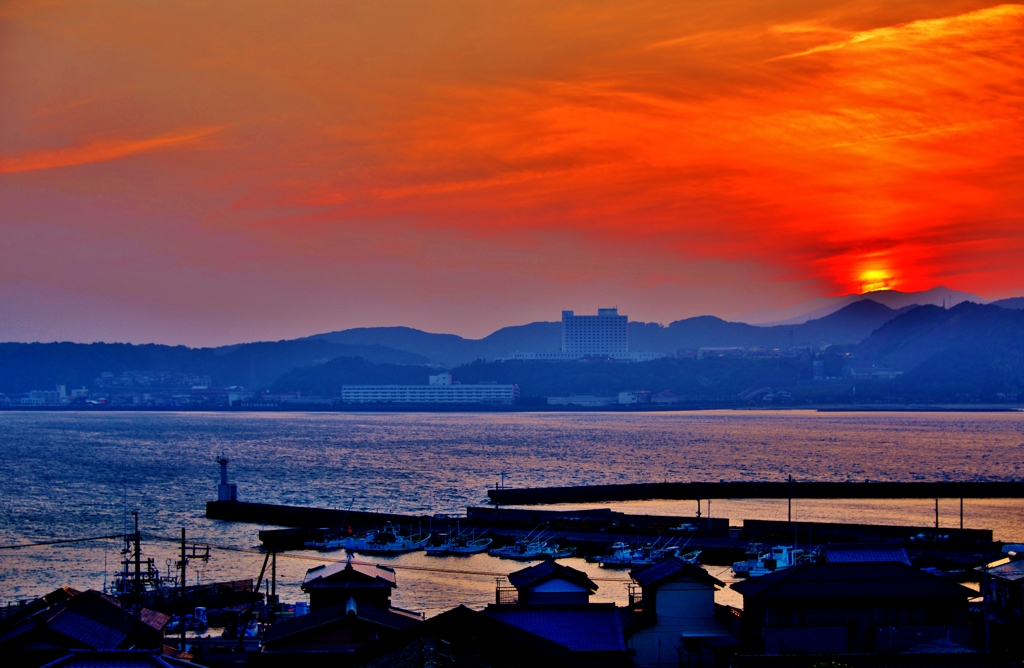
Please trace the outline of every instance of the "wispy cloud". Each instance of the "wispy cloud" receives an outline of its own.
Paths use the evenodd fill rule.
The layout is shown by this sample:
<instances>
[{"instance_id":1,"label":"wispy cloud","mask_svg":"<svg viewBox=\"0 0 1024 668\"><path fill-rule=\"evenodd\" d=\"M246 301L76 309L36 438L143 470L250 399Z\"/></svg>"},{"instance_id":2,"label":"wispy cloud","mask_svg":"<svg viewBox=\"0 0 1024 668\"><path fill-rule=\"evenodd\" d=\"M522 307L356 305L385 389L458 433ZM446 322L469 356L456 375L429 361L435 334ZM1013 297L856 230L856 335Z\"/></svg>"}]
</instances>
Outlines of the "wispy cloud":
<instances>
[{"instance_id":1,"label":"wispy cloud","mask_svg":"<svg viewBox=\"0 0 1024 668\"><path fill-rule=\"evenodd\" d=\"M144 153L179 147L194 146L211 136L223 130L227 126L217 126L172 133L144 139L122 139L118 138L100 139L79 145L54 149L37 150L14 156L0 154L0 175L61 168L117 160Z\"/></svg>"}]
</instances>

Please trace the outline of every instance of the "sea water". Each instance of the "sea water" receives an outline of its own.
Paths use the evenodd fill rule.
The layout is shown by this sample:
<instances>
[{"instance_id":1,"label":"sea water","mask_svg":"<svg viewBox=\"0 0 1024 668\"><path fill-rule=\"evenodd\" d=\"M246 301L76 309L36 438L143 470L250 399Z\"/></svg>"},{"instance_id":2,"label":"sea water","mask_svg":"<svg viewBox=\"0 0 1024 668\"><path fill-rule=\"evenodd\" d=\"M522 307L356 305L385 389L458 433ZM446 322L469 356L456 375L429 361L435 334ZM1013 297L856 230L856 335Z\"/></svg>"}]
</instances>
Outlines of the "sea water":
<instances>
[{"instance_id":1,"label":"sea water","mask_svg":"<svg viewBox=\"0 0 1024 668\"><path fill-rule=\"evenodd\" d=\"M819 413L811 411L709 411L642 413L288 413L0 412L0 546L123 533L129 511L138 510L146 555L155 558L158 567L172 575L181 526L186 528L189 542L213 545L211 560L190 564L189 583L257 577L263 562L257 535L262 526L206 520L205 503L216 498L220 455L230 459L230 477L243 501L415 514L464 513L467 506L486 504L486 490L502 480L514 487L678 481L810 480L825 481L1004 481L1024 478L1024 413ZM482 555L442 558L416 553L377 561L397 568L396 605L433 615L461 603L480 608L493 600L495 579L523 566ZM63 585L101 589L119 568L121 540L111 539L0 551L0 602L36 596ZM936 514L933 500L795 501L795 520L933 526ZM992 529L998 540L1024 540L1024 501L965 500L964 527ZM344 557L343 553L300 552L278 555L277 582L284 601L306 600L299 587L307 568ZM702 505L702 514L729 518L735 526L745 519L786 519L786 501L720 501ZM594 600L625 602L627 575L573 559L566 562L593 575L600 587ZM573 507L610 507L629 512L693 515L696 502L648 501ZM940 526L959 527L959 500L940 500ZM712 574L725 579L729 567L708 567Z\"/></svg>"}]
</instances>

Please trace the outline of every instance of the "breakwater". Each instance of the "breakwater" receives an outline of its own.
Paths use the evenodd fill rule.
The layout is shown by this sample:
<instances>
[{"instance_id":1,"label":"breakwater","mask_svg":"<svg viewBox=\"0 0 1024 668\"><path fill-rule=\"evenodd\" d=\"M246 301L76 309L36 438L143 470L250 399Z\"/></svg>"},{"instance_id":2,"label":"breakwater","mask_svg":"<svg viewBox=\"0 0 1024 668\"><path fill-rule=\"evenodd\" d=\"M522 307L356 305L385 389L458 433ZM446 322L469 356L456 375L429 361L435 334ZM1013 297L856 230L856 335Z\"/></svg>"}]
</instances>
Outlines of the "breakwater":
<instances>
[{"instance_id":1,"label":"breakwater","mask_svg":"<svg viewBox=\"0 0 1024 668\"><path fill-rule=\"evenodd\" d=\"M732 499L933 499L945 498L976 499L1024 499L1024 482L805 482L801 481L771 482L723 482L653 483L534 488L497 488L488 490L488 496L492 503L503 505L529 505L571 503L588 503L656 499L677 500Z\"/></svg>"}]
</instances>

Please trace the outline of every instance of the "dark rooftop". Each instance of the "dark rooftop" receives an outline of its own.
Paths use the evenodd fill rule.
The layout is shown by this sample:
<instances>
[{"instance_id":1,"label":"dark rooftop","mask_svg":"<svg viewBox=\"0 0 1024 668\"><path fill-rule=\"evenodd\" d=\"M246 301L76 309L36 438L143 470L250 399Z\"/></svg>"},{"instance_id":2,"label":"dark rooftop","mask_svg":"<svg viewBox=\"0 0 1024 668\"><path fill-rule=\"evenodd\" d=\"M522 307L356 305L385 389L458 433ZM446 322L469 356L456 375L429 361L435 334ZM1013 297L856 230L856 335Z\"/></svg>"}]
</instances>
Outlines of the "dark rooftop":
<instances>
[{"instance_id":1,"label":"dark rooftop","mask_svg":"<svg viewBox=\"0 0 1024 668\"><path fill-rule=\"evenodd\" d=\"M404 630L389 638L387 642L368 645L358 650L356 663L362 664L426 638L438 638L451 646L511 668L537 668L543 665L572 666L573 662L567 647L554 641L461 605L433 618Z\"/></svg>"},{"instance_id":2,"label":"dark rooftop","mask_svg":"<svg viewBox=\"0 0 1024 668\"><path fill-rule=\"evenodd\" d=\"M1011 581L1016 581L1024 578L1024 559L1014 559L1006 558L995 562L991 563L986 566L979 567L974 570L986 572L991 576L1004 580Z\"/></svg>"},{"instance_id":3,"label":"dark rooftop","mask_svg":"<svg viewBox=\"0 0 1024 668\"><path fill-rule=\"evenodd\" d=\"M874 563L821 563L800 565L732 584L732 588L744 596L762 599L876 598L933 597L957 597L965 599L976 596L977 592L958 584L918 570L905 564L893 562Z\"/></svg>"},{"instance_id":4,"label":"dark rooftop","mask_svg":"<svg viewBox=\"0 0 1024 668\"><path fill-rule=\"evenodd\" d=\"M558 563L552 560L548 560L512 573L508 577L510 584L518 590L530 588L540 583L556 577L573 582L591 591L595 591L598 587L584 572Z\"/></svg>"},{"instance_id":5,"label":"dark rooftop","mask_svg":"<svg viewBox=\"0 0 1024 668\"><path fill-rule=\"evenodd\" d=\"M842 563L897 562L910 566L911 562L904 547L899 545L877 544L841 544L837 545L829 545L822 549L822 560L827 563Z\"/></svg>"},{"instance_id":6,"label":"dark rooftop","mask_svg":"<svg viewBox=\"0 0 1024 668\"><path fill-rule=\"evenodd\" d=\"M688 577L695 580L721 587L726 586L723 582L712 576L706 571L698 566L674 557L670 557L653 565L639 569L630 571L630 576L635 582L643 587L650 587L680 577Z\"/></svg>"},{"instance_id":7,"label":"dark rooftop","mask_svg":"<svg viewBox=\"0 0 1024 668\"><path fill-rule=\"evenodd\" d=\"M282 639L336 623L344 619L350 614L356 618L396 629L404 629L421 622L421 617L413 613L391 609L384 609L370 605L351 605L347 603L333 606L304 615L277 622L268 628L263 638L263 644L270 644Z\"/></svg>"},{"instance_id":8,"label":"dark rooftop","mask_svg":"<svg viewBox=\"0 0 1024 668\"><path fill-rule=\"evenodd\" d=\"M191 663L145 650L124 650L78 651L72 650L70 654L43 666L44 668L199 668Z\"/></svg>"},{"instance_id":9,"label":"dark rooftop","mask_svg":"<svg viewBox=\"0 0 1024 668\"><path fill-rule=\"evenodd\" d=\"M377 587L386 586L392 588L397 587L394 569L373 564L355 562L349 561L328 564L315 567L308 570L302 585L303 590L313 587L328 586L336 586L357 587L362 586Z\"/></svg>"},{"instance_id":10,"label":"dark rooftop","mask_svg":"<svg viewBox=\"0 0 1024 668\"><path fill-rule=\"evenodd\" d=\"M532 606L528 605L512 606L491 605L485 611L488 616L563 645L573 652L624 652L626 648L620 614L613 604L586 604L561 606L554 605Z\"/></svg>"}]
</instances>

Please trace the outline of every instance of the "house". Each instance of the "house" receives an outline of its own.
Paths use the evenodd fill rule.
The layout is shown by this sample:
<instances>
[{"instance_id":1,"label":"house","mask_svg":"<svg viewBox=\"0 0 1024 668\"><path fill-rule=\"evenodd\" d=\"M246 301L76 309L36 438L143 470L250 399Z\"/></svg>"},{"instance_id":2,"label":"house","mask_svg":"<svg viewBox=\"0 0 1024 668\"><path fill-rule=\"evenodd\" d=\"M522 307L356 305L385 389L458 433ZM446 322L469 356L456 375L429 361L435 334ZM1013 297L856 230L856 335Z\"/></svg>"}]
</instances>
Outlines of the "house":
<instances>
[{"instance_id":1,"label":"house","mask_svg":"<svg viewBox=\"0 0 1024 668\"><path fill-rule=\"evenodd\" d=\"M849 562L804 564L733 584L732 588L743 596L742 635L750 652L768 654L896 653L942 638L963 647L970 646L971 636L968 620L968 600L977 593L958 584L918 570L899 562Z\"/></svg>"},{"instance_id":2,"label":"house","mask_svg":"<svg viewBox=\"0 0 1024 668\"><path fill-rule=\"evenodd\" d=\"M391 592L397 585L394 569L379 565L352 563L351 556L347 561L314 567L308 570L301 586L302 590L310 596L310 608L312 612L346 603L351 598L360 603L382 608L389 608Z\"/></svg>"},{"instance_id":3,"label":"house","mask_svg":"<svg viewBox=\"0 0 1024 668\"><path fill-rule=\"evenodd\" d=\"M449 665L472 666L476 668L538 668L545 666L571 667L577 664L566 646L460 605L438 616L394 634L385 642L366 645L355 652L354 659L356 665L371 668L418 668L431 665Z\"/></svg>"},{"instance_id":4,"label":"house","mask_svg":"<svg viewBox=\"0 0 1024 668\"><path fill-rule=\"evenodd\" d=\"M94 590L82 592L66 587L38 599L0 620L0 656L4 657L4 666L34 668L65 658L73 651L98 651L140 649L162 651L165 627L170 620L170 616L142 607L135 614L122 608L121 603L115 598Z\"/></svg>"},{"instance_id":5,"label":"house","mask_svg":"<svg viewBox=\"0 0 1024 668\"><path fill-rule=\"evenodd\" d=\"M259 651L250 654L245 666L293 668L299 663L305 668L322 666L334 668L354 665L354 652L367 644L386 640L401 631L423 622L421 614L391 606L390 593L397 585L393 569L382 566L352 563L350 558L347 562L315 567L308 572L301 588L311 596L311 613L275 623L265 632Z\"/></svg>"},{"instance_id":6,"label":"house","mask_svg":"<svg viewBox=\"0 0 1024 668\"><path fill-rule=\"evenodd\" d=\"M1007 557L975 569L981 573L982 583L982 592L985 599L989 640L992 648L1012 650L1019 656L1024 649L1024 554L1012 553Z\"/></svg>"},{"instance_id":7,"label":"house","mask_svg":"<svg viewBox=\"0 0 1024 668\"><path fill-rule=\"evenodd\" d=\"M598 587L584 572L549 560L510 574L507 579L517 593L519 605L540 604L589 604L589 599Z\"/></svg>"},{"instance_id":8,"label":"house","mask_svg":"<svg viewBox=\"0 0 1024 668\"><path fill-rule=\"evenodd\" d=\"M511 574L507 578L515 593L499 585L496 591L496 603L488 606L484 612L488 617L540 636L566 647L579 666L612 667L629 665L620 612L612 603L590 603L589 599L598 587L585 573L553 561L545 561Z\"/></svg>"},{"instance_id":9,"label":"house","mask_svg":"<svg viewBox=\"0 0 1024 668\"><path fill-rule=\"evenodd\" d=\"M727 666L729 657L739 643L729 622L732 614L714 601L715 590L726 585L698 566L673 557L645 568L629 572L632 580L625 633L627 645L637 668L677 666Z\"/></svg>"}]
</instances>

